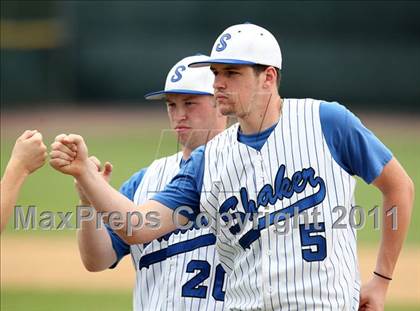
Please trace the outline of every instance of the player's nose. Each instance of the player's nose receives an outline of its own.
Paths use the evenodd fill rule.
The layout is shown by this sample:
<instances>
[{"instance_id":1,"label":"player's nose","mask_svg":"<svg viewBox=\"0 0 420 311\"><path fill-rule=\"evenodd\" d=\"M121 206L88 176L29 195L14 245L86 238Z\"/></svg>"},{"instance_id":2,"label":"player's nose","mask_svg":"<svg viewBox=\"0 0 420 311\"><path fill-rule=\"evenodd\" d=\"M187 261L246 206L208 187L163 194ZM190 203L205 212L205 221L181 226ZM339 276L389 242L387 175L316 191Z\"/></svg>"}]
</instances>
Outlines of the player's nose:
<instances>
[{"instance_id":1,"label":"player's nose","mask_svg":"<svg viewBox=\"0 0 420 311\"><path fill-rule=\"evenodd\" d=\"M181 108L177 108L174 112L173 115L174 120L178 122L186 119L187 115L187 113L186 109Z\"/></svg>"},{"instance_id":2,"label":"player's nose","mask_svg":"<svg viewBox=\"0 0 420 311\"><path fill-rule=\"evenodd\" d=\"M222 75L219 75L215 76L213 84L213 88L217 90L217 89L221 89L226 88L226 84L224 80L221 76Z\"/></svg>"}]
</instances>

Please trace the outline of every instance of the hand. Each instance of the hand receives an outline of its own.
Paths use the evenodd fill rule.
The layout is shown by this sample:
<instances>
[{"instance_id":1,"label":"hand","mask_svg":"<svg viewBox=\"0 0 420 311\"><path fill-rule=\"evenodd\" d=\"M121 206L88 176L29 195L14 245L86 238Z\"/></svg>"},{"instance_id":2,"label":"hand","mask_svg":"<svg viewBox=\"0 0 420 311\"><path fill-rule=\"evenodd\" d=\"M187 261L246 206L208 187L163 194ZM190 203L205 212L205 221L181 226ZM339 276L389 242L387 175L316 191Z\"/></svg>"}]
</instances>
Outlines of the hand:
<instances>
[{"instance_id":1,"label":"hand","mask_svg":"<svg viewBox=\"0 0 420 311\"><path fill-rule=\"evenodd\" d=\"M14 169L21 172L22 174L27 175L33 172L44 164L47 156L47 149L42 140L42 134L36 130L26 130L17 140L13 149L9 164Z\"/></svg>"},{"instance_id":2,"label":"hand","mask_svg":"<svg viewBox=\"0 0 420 311\"><path fill-rule=\"evenodd\" d=\"M381 278L377 276L373 276L373 277L370 281L363 285L360 292L360 296L359 311L383 311L385 302L386 293L389 285L389 281Z\"/></svg>"},{"instance_id":3,"label":"hand","mask_svg":"<svg viewBox=\"0 0 420 311\"><path fill-rule=\"evenodd\" d=\"M67 135L65 134L61 134L56 137L54 142L51 145L52 150L50 153L50 165L55 169L65 174L71 175L76 178L90 170L97 172L96 166L88 157L88 149L82 137L78 135L72 134Z\"/></svg>"},{"instance_id":4,"label":"hand","mask_svg":"<svg viewBox=\"0 0 420 311\"><path fill-rule=\"evenodd\" d=\"M101 166L101 162L94 156L89 157L89 159L94 163L97 168L97 171L100 172L105 181L109 182L110 180L113 167L111 163L107 162L105 163L103 169ZM87 198L83 190L79 185L76 179L74 179L75 188L78 193L80 201L81 204L87 206L91 206L90 202Z\"/></svg>"}]
</instances>

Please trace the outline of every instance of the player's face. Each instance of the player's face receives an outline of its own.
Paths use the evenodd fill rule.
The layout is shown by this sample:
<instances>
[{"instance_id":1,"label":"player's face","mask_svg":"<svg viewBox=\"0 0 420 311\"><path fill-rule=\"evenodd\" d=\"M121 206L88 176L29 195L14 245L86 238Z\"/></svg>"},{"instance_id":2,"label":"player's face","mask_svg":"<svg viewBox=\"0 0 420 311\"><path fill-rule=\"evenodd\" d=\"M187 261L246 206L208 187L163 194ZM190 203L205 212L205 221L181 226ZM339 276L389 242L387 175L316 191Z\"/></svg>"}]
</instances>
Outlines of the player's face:
<instances>
[{"instance_id":1,"label":"player's face","mask_svg":"<svg viewBox=\"0 0 420 311\"><path fill-rule=\"evenodd\" d=\"M215 64L210 67L215 76L214 85L215 99L220 112L224 115L235 115L238 117L244 117L253 111L258 95L262 90L262 84L259 77L255 74L252 66L238 65Z\"/></svg>"},{"instance_id":2,"label":"player's face","mask_svg":"<svg viewBox=\"0 0 420 311\"><path fill-rule=\"evenodd\" d=\"M166 95L168 115L170 120L171 126L176 132L179 141L183 146L192 150L199 146L204 144L218 133L224 130L226 123L226 118L221 115L215 105L213 96L201 95L170 94Z\"/></svg>"}]
</instances>

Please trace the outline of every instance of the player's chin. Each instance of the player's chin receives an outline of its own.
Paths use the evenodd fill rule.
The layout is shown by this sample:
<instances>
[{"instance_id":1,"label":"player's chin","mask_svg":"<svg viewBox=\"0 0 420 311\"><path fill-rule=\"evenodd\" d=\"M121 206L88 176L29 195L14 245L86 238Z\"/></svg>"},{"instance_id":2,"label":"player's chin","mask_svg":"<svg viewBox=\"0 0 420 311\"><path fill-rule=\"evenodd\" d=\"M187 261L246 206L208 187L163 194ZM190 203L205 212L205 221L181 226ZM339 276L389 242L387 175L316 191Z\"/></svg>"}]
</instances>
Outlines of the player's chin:
<instances>
[{"instance_id":1,"label":"player's chin","mask_svg":"<svg viewBox=\"0 0 420 311\"><path fill-rule=\"evenodd\" d=\"M183 131L185 132L177 133L177 138L179 143L183 145L185 145L188 141L190 139L190 135L189 131Z\"/></svg>"},{"instance_id":2,"label":"player's chin","mask_svg":"<svg viewBox=\"0 0 420 311\"><path fill-rule=\"evenodd\" d=\"M232 105L225 103L219 103L217 109L218 107L219 112L224 116L229 116L233 114L234 114L234 110Z\"/></svg>"},{"instance_id":3,"label":"player's chin","mask_svg":"<svg viewBox=\"0 0 420 311\"><path fill-rule=\"evenodd\" d=\"M193 139L188 139L187 141L181 142L182 146L191 150L193 150L202 145L206 143L206 141L199 140Z\"/></svg>"}]
</instances>

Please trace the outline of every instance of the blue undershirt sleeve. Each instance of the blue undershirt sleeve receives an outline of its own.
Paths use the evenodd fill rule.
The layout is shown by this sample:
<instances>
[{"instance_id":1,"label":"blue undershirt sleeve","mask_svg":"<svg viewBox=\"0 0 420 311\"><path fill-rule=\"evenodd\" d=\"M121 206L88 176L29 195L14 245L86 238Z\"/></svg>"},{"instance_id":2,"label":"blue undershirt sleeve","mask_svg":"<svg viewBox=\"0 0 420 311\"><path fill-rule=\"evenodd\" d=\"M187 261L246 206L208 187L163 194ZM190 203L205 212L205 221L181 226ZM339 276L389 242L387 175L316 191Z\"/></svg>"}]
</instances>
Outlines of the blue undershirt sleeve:
<instances>
[{"instance_id":1,"label":"blue undershirt sleeve","mask_svg":"<svg viewBox=\"0 0 420 311\"><path fill-rule=\"evenodd\" d=\"M330 151L335 161L349 174L360 176L368 184L375 180L381 173L384 167L392 158L392 152L368 129L367 129L355 115L343 106L337 103L322 102L320 106L320 118L323 133Z\"/></svg>"},{"instance_id":2,"label":"blue undershirt sleeve","mask_svg":"<svg viewBox=\"0 0 420 311\"><path fill-rule=\"evenodd\" d=\"M113 231L109 225L106 225L106 228L111 239L112 245L117 257L116 261L110 268L116 267L119 261L126 255L130 253L130 246L123 240ZM133 201L136 190L140 184L143 177L146 172L147 168L144 168L136 173L122 185L120 189L120 193L121 193L129 199Z\"/></svg>"},{"instance_id":3,"label":"blue undershirt sleeve","mask_svg":"<svg viewBox=\"0 0 420 311\"><path fill-rule=\"evenodd\" d=\"M164 189L164 190L154 195L152 199L174 210L180 207L188 207L192 210L179 210L179 213L191 220L194 220L200 209L200 198L204 172L204 146L201 146L193 151L189 159L185 163L178 173Z\"/></svg>"},{"instance_id":4,"label":"blue undershirt sleeve","mask_svg":"<svg viewBox=\"0 0 420 311\"><path fill-rule=\"evenodd\" d=\"M134 195L144 176L148 168L144 168L134 174L125 182L124 182L119 191L125 196L132 201L133 201L134 197Z\"/></svg>"}]
</instances>

